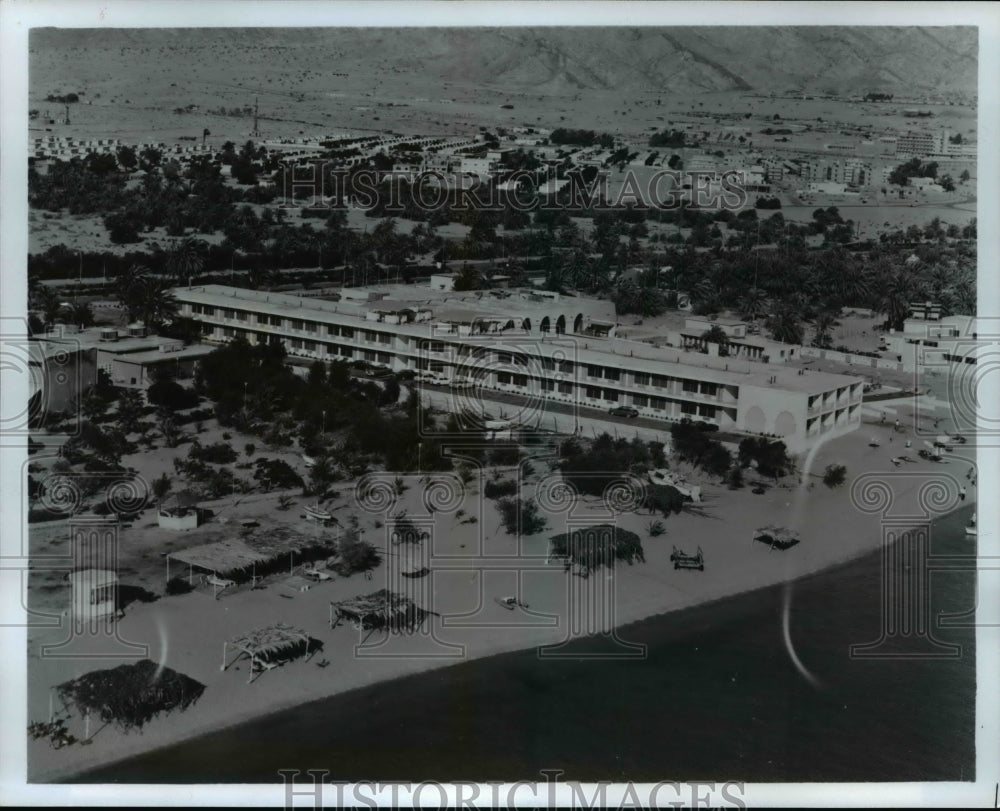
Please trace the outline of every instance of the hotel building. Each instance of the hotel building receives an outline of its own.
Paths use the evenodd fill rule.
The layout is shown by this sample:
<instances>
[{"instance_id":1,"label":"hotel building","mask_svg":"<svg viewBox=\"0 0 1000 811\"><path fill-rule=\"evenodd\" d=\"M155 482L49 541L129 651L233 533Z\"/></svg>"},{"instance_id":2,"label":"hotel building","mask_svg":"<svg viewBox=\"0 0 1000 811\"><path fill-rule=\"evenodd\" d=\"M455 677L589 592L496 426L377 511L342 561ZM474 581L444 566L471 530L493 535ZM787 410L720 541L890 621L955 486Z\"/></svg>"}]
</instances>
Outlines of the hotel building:
<instances>
[{"instance_id":1,"label":"hotel building","mask_svg":"<svg viewBox=\"0 0 1000 811\"><path fill-rule=\"evenodd\" d=\"M704 346L674 347L617 338L614 305L607 301L533 290L499 290L458 293L413 285L346 289L338 296L322 298L211 285L173 290L182 315L201 322L204 342L222 343L242 338L250 342L282 343L289 355L307 359L363 361L398 372L435 373L447 379L472 381L480 397L488 399L492 391L521 396L543 406L548 402L573 406L593 419L617 406L634 407L642 417L668 424L686 418L708 422L727 432L781 437L792 452L801 452L823 440L856 430L861 421L862 378L822 373L737 357L724 357Z\"/></svg>"}]
</instances>

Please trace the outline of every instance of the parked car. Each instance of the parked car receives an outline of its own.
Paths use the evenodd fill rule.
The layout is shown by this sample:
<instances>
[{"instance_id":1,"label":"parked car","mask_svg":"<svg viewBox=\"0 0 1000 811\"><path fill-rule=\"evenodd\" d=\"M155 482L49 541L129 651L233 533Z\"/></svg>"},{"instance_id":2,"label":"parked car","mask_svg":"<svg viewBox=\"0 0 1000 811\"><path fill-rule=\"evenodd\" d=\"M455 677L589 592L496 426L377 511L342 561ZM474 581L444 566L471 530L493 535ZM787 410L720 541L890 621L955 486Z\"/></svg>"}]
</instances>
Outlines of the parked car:
<instances>
[{"instance_id":1,"label":"parked car","mask_svg":"<svg viewBox=\"0 0 1000 811\"><path fill-rule=\"evenodd\" d=\"M609 415L630 418L635 418L639 416L639 411L633 407L625 406L620 406L609 409Z\"/></svg>"},{"instance_id":2,"label":"parked car","mask_svg":"<svg viewBox=\"0 0 1000 811\"><path fill-rule=\"evenodd\" d=\"M452 389L466 389L474 387L474 381L467 377L454 377L449 384Z\"/></svg>"}]
</instances>

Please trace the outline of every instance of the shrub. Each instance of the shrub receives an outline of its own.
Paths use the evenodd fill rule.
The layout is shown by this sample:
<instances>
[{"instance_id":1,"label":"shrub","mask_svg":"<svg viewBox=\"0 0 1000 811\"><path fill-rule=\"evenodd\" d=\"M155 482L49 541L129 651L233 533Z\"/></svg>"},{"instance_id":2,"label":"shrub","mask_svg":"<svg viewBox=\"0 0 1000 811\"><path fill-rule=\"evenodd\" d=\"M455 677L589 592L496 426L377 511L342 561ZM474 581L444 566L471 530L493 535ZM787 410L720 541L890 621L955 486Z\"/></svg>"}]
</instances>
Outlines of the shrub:
<instances>
[{"instance_id":1,"label":"shrub","mask_svg":"<svg viewBox=\"0 0 1000 811\"><path fill-rule=\"evenodd\" d=\"M734 490L743 487L744 483L742 471L738 465L733 465L729 472L727 479L729 488Z\"/></svg>"},{"instance_id":2,"label":"shrub","mask_svg":"<svg viewBox=\"0 0 1000 811\"><path fill-rule=\"evenodd\" d=\"M347 532L341 539L338 546L340 561L338 568L339 573L346 577L356 572L367 571L376 567L382 561L376 549L370 544L360 539L355 532Z\"/></svg>"},{"instance_id":3,"label":"shrub","mask_svg":"<svg viewBox=\"0 0 1000 811\"><path fill-rule=\"evenodd\" d=\"M824 484L832 489L843 485L846 480L846 475L847 471L845 465L830 464L825 469L823 477Z\"/></svg>"},{"instance_id":4,"label":"shrub","mask_svg":"<svg viewBox=\"0 0 1000 811\"><path fill-rule=\"evenodd\" d=\"M184 577L173 577L166 583L166 594L171 596L185 594L193 591L193 586Z\"/></svg>"},{"instance_id":5,"label":"shrub","mask_svg":"<svg viewBox=\"0 0 1000 811\"><path fill-rule=\"evenodd\" d=\"M532 535L542 531L547 523L545 517L538 514L538 504L532 500L509 497L500 499L497 504L505 530L510 534Z\"/></svg>"},{"instance_id":6,"label":"shrub","mask_svg":"<svg viewBox=\"0 0 1000 811\"><path fill-rule=\"evenodd\" d=\"M496 481L490 480L486 481L484 485L483 492L486 498L493 499L498 499L516 495L518 488L517 481L508 479L501 479Z\"/></svg>"},{"instance_id":7,"label":"shrub","mask_svg":"<svg viewBox=\"0 0 1000 811\"><path fill-rule=\"evenodd\" d=\"M193 444L189 451L189 457L201 461L217 464L228 464L236 461L238 457L236 450L224 442L203 446L197 443Z\"/></svg>"}]
</instances>

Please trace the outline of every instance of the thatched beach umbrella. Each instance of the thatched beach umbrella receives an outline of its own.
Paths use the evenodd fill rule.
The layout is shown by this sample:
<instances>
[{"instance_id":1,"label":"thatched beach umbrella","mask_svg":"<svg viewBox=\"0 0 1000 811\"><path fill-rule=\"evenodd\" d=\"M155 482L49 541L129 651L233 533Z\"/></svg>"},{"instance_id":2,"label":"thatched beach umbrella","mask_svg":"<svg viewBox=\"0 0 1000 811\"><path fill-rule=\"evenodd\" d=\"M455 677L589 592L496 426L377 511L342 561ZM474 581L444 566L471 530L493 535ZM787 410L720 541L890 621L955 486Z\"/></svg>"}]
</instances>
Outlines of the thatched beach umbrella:
<instances>
[{"instance_id":1,"label":"thatched beach umbrella","mask_svg":"<svg viewBox=\"0 0 1000 811\"><path fill-rule=\"evenodd\" d=\"M123 665L110 669L95 671L54 687L64 706L74 705L84 718L86 726L85 738L89 738L89 717L95 713L105 724L113 723L124 731L140 727L160 713L186 708L199 699L205 686L185 675L147 659L128 665Z\"/></svg>"},{"instance_id":2,"label":"thatched beach umbrella","mask_svg":"<svg viewBox=\"0 0 1000 811\"><path fill-rule=\"evenodd\" d=\"M313 647L311 637L302 630L280 623L236 636L224 642L223 660L220 670L225 670L243 655L250 656L250 674L248 683L253 681L258 660L264 663L276 663L284 659L290 659L303 654L311 653ZM228 650L230 646L239 652L232 662L228 662Z\"/></svg>"}]
</instances>

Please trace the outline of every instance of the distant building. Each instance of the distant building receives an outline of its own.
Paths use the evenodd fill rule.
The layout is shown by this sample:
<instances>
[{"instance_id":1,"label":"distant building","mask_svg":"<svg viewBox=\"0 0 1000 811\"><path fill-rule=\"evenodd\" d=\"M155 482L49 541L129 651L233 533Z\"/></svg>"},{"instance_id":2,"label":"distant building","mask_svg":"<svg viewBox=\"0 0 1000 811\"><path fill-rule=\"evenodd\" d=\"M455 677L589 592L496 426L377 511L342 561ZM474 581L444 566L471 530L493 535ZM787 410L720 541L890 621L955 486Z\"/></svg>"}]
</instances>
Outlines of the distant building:
<instances>
[{"instance_id":1,"label":"distant building","mask_svg":"<svg viewBox=\"0 0 1000 811\"><path fill-rule=\"evenodd\" d=\"M904 321L903 330L890 332L885 339L889 353L894 353L906 372L926 371L935 368L944 369L960 364L976 365L982 347L976 336L976 318L965 315L942 316L940 305L930 302L911 303L912 315Z\"/></svg>"}]
</instances>

